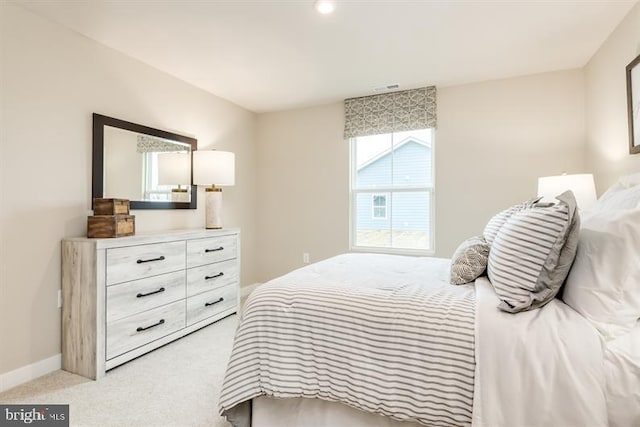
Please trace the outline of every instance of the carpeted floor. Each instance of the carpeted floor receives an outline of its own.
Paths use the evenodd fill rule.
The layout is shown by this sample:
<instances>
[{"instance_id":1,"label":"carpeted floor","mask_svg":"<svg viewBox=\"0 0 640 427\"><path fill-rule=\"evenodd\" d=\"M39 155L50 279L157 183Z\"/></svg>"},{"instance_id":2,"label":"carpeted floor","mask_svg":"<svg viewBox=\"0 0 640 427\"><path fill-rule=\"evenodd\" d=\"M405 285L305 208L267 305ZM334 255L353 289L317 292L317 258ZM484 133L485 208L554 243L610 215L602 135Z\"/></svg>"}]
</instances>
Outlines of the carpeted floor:
<instances>
[{"instance_id":1,"label":"carpeted floor","mask_svg":"<svg viewBox=\"0 0 640 427\"><path fill-rule=\"evenodd\" d=\"M200 426L227 427L231 425L218 416L217 402L238 321L238 315L233 315L108 372L105 378L98 381L92 381L64 371L55 372L0 394L0 403L8 404L33 403L70 405L70 426L117 426L172 426Z\"/></svg>"}]
</instances>

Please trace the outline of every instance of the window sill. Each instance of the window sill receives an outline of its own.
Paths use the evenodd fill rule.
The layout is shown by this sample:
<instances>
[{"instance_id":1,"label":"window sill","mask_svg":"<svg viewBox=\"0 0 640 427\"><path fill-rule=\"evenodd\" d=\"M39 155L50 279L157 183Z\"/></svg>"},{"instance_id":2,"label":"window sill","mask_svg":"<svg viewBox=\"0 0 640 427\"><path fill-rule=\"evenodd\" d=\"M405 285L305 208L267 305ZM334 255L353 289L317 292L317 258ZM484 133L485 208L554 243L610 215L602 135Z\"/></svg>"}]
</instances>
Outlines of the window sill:
<instances>
[{"instance_id":1,"label":"window sill","mask_svg":"<svg viewBox=\"0 0 640 427\"><path fill-rule=\"evenodd\" d=\"M372 247L355 246L351 246L350 249L351 252L366 253L374 253L383 254L398 255L432 257L436 254L434 250L407 249L392 248Z\"/></svg>"}]
</instances>

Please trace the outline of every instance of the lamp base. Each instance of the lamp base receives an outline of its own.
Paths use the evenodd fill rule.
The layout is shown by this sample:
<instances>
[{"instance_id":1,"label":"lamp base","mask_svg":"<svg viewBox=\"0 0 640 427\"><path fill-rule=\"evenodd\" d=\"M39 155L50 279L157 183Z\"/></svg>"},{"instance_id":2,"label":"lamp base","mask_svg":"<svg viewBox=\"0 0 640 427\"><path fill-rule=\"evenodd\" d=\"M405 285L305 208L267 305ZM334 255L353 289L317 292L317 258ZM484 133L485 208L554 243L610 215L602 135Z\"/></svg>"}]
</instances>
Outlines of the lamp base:
<instances>
[{"instance_id":1,"label":"lamp base","mask_svg":"<svg viewBox=\"0 0 640 427\"><path fill-rule=\"evenodd\" d=\"M190 194L189 194L187 189L185 188L173 188L171 191L171 201L174 202L190 202Z\"/></svg>"},{"instance_id":2,"label":"lamp base","mask_svg":"<svg viewBox=\"0 0 640 427\"><path fill-rule=\"evenodd\" d=\"M222 192L220 188L212 187L210 188L206 188L205 201L205 213L206 217L205 224L206 229L222 229Z\"/></svg>"}]
</instances>

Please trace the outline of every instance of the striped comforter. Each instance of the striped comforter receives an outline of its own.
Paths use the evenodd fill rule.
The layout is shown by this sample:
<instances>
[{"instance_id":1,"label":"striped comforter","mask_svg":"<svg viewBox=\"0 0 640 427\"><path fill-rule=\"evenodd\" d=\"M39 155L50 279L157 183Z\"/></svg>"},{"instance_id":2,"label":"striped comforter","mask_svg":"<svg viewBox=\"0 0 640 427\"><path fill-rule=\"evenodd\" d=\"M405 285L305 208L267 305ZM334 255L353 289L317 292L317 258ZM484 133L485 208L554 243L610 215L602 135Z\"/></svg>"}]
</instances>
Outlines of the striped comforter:
<instances>
[{"instance_id":1,"label":"striped comforter","mask_svg":"<svg viewBox=\"0 0 640 427\"><path fill-rule=\"evenodd\" d=\"M473 286L453 286L448 284L449 260L439 259L363 254L347 254L293 272L259 287L250 297L237 332L220 399L220 411L234 426L249 425L247 414L251 399L263 395L279 398L307 397L341 402L355 408L401 420L412 420L430 426L459 426L471 424L474 382L474 328L475 294Z\"/></svg>"}]
</instances>

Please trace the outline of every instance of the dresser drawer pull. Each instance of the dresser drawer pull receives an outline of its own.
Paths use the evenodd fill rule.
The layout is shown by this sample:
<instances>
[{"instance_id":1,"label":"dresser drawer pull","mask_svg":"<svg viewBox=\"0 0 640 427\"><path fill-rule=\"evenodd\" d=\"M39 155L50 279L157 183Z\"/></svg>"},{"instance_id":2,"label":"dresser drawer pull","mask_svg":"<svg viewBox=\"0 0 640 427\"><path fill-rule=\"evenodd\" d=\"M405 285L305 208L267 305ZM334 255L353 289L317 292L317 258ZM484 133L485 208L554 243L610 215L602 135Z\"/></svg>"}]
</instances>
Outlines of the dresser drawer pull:
<instances>
[{"instance_id":1,"label":"dresser drawer pull","mask_svg":"<svg viewBox=\"0 0 640 427\"><path fill-rule=\"evenodd\" d=\"M225 300L223 299L225 298L221 297L217 300L212 302L209 302L205 303L205 307L212 306L221 302Z\"/></svg>"},{"instance_id":2,"label":"dresser drawer pull","mask_svg":"<svg viewBox=\"0 0 640 427\"><path fill-rule=\"evenodd\" d=\"M144 331L163 324L165 323L165 321L164 319L160 319L160 321L152 325L145 327L139 327L135 330L138 332Z\"/></svg>"},{"instance_id":3,"label":"dresser drawer pull","mask_svg":"<svg viewBox=\"0 0 640 427\"><path fill-rule=\"evenodd\" d=\"M135 296L138 298L149 296L155 294L160 293L165 291L165 289L166 288L162 287L159 289L158 290L143 294L144 293L139 293Z\"/></svg>"},{"instance_id":4,"label":"dresser drawer pull","mask_svg":"<svg viewBox=\"0 0 640 427\"><path fill-rule=\"evenodd\" d=\"M150 262L166 260L164 256L161 256L157 258L142 260L144 259L138 259L137 262L139 264Z\"/></svg>"},{"instance_id":5,"label":"dresser drawer pull","mask_svg":"<svg viewBox=\"0 0 640 427\"><path fill-rule=\"evenodd\" d=\"M222 272L219 273L212 276L205 276L205 280L208 280L220 277L224 275L224 273Z\"/></svg>"},{"instance_id":6,"label":"dresser drawer pull","mask_svg":"<svg viewBox=\"0 0 640 427\"><path fill-rule=\"evenodd\" d=\"M212 249L205 249L205 253L214 252L224 250L224 247L220 246L220 247Z\"/></svg>"}]
</instances>

